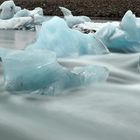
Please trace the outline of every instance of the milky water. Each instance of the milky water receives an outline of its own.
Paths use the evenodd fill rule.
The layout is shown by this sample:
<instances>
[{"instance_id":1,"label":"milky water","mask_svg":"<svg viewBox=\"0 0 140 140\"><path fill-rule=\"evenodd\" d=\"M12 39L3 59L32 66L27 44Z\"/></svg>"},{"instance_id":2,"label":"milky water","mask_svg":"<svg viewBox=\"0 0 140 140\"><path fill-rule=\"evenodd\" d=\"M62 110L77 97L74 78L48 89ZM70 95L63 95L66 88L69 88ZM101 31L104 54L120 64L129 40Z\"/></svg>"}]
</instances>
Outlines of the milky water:
<instances>
[{"instance_id":1,"label":"milky water","mask_svg":"<svg viewBox=\"0 0 140 140\"><path fill-rule=\"evenodd\" d=\"M113 53L108 55L98 56L83 56L78 59L71 58L63 59L58 60L61 64L69 68L75 66L91 64L97 64L102 66L106 66L110 71L110 74L108 78L107 82L98 84L85 88L81 88L69 91L62 92L59 96L53 96L51 97L35 95L15 95L9 93L4 90L3 83L3 73L2 66L0 66L0 136L0 140L139 140L140 138L140 75L139 58L140 54L118 54ZM17 31L0 31L0 47L8 47L12 48L21 49L27 44L34 40L35 36L35 32Z\"/></svg>"}]
</instances>

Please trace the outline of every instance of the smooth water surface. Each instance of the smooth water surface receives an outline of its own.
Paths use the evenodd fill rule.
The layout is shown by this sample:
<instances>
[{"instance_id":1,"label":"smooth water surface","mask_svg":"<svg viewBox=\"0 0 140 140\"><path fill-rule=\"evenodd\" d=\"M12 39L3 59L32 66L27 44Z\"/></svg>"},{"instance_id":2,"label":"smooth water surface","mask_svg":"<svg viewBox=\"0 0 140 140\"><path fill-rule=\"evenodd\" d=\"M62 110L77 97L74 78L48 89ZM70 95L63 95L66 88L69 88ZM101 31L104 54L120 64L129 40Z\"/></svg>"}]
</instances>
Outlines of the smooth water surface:
<instances>
[{"instance_id":1,"label":"smooth water surface","mask_svg":"<svg viewBox=\"0 0 140 140\"><path fill-rule=\"evenodd\" d=\"M139 58L140 54L108 54L110 55L98 56L87 56L79 57L79 59L59 59L59 62L65 66L70 68L74 66L78 66L90 64L98 64L102 66L106 66L110 70L110 74L108 79L106 83L100 83L87 88L83 88L75 90L70 91L66 91L62 93L58 96L52 97L42 96L31 94L33 95L13 95L5 91L3 85L3 77L2 66L0 66L0 80L1 84L0 89L0 140L139 140L140 138L140 79ZM35 32L17 31L0 31L0 43L1 47L4 47L20 49L24 48L25 44L30 43L35 37Z\"/></svg>"}]
</instances>

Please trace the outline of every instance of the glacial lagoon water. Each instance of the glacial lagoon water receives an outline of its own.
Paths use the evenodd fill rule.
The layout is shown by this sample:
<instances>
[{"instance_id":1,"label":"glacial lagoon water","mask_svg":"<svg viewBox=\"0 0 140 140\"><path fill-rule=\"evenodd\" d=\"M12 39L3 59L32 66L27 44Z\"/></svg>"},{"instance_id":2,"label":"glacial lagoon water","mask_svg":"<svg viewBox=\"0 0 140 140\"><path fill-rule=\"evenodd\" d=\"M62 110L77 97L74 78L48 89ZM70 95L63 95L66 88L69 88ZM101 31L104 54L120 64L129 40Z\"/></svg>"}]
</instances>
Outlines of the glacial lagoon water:
<instances>
[{"instance_id":1,"label":"glacial lagoon water","mask_svg":"<svg viewBox=\"0 0 140 140\"><path fill-rule=\"evenodd\" d=\"M0 140L133 140L140 140L140 68L140 53L130 54L126 54L112 53L108 55L90 56L83 56L75 59L73 58L58 59L59 63L69 68L76 66L83 66L89 64L97 64L102 66L106 66L110 71L110 73L107 82L103 83L99 83L95 85L85 88L80 88L73 90L65 91L57 96L43 96L32 94L15 95L8 92L4 90L3 83L3 73L2 66L0 66ZM0 47L4 47L16 49L21 49L31 42L35 39L35 32L19 31L0 31Z\"/></svg>"}]
</instances>

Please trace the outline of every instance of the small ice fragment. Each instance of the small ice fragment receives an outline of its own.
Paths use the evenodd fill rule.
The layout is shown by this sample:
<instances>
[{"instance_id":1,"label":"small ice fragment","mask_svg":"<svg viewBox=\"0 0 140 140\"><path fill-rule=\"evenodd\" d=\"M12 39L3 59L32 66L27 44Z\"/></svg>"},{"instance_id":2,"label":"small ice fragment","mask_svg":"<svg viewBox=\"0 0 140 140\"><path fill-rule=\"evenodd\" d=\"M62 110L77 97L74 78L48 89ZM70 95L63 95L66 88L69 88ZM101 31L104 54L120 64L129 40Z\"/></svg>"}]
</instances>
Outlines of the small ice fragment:
<instances>
[{"instance_id":1,"label":"small ice fragment","mask_svg":"<svg viewBox=\"0 0 140 140\"><path fill-rule=\"evenodd\" d=\"M140 19L138 18L129 10L124 16L119 26L115 26L112 24L111 23L105 26L95 33L96 38L98 38L112 51L122 52L129 53L140 52Z\"/></svg>"},{"instance_id":2,"label":"small ice fragment","mask_svg":"<svg viewBox=\"0 0 140 140\"><path fill-rule=\"evenodd\" d=\"M91 22L91 19L89 17L85 16L73 16L71 11L68 9L64 7L59 7L62 12L64 16L64 18L66 21L67 25L71 28L75 25L86 22Z\"/></svg>"}]
</instances>

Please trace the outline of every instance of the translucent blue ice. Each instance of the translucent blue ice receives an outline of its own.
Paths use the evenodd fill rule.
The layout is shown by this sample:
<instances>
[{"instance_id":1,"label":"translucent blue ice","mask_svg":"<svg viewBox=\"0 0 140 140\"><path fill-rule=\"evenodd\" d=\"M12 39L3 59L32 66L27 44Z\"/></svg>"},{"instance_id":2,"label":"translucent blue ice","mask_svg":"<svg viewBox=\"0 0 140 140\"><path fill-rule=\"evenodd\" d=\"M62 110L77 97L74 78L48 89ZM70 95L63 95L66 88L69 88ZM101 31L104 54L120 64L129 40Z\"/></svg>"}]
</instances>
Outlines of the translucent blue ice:
<instances>
[{"instance_id":1,"label":"translucent blue ice","mask_svg":"<svg viewBox=\"0 0 140 140\"><path fill-rule=\"evenodd\" d=\"M58 17L54 17L54 18L48 21L43 23L42 27L36 42L33 44L27 47L27 49L45 49L50 50L56 53L57 57L61 57L76 56L86 54L101 54L108 53L108 50L101 41L97 39L91 34L84 34L78 31L70 29L67 25L64 19Z\"/></svg>"},{"instance_id":2,"label":"translucent blue ice","mask_svg":"<svg viewBox=\"0 0 140 140\"><path fill-rule=\"evenodd\" d=\"M28 50L22 51L24 50L13 50L11 51L7 49L6 50L2 49L0 51L0 55L1 55L4 72L5 85L7 90L16 93L14 92L30 91L40 91L39 94L54 94L58 91L70 88L75 88L79 86L83 86L88 85L93 83L105 81L108 75L108 71L106 68L97 66L90 66L75 68L72 70L70 70L64 67L57 62L55 54L49 51L37 50L28 51Z\"/></svg>"},{"instance_id":3,"label":"translucent blue ice","mask_svg":"<svg viewBox=\"0 0 140 140\"><path fill-rule=\"evenodd\" d=\"M130 11L128 11L124 16L119 26L116 26L110 23L106 26L104 27L96 33L95 32L95 37L101 40L109 49L113 51L124 52L140 52L140 18L136 18L136 16Z\"/></svg>"}]
</instances>

